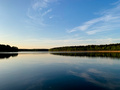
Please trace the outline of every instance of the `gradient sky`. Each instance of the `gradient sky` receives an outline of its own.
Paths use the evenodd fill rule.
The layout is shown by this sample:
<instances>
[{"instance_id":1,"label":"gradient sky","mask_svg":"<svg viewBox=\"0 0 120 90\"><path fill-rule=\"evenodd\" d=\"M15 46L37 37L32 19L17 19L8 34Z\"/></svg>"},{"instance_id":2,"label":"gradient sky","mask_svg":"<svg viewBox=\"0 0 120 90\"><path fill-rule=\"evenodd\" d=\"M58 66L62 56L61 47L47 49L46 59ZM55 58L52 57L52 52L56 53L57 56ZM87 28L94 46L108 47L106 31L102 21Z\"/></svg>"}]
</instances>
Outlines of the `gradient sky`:
<instances>
[{"instance_id":1,"label":"gradient sky","mask_svg":"<svg viewBox=\"0 0 120 90\"><path fill-rule=\"evenodd\" d=\"M8 44L12 46L16 46L20 48L50 48L58 46L78 45L99 44L120 43L120 0L0 0L0 43L3 44Z\"/></svg>"}]
</instances>

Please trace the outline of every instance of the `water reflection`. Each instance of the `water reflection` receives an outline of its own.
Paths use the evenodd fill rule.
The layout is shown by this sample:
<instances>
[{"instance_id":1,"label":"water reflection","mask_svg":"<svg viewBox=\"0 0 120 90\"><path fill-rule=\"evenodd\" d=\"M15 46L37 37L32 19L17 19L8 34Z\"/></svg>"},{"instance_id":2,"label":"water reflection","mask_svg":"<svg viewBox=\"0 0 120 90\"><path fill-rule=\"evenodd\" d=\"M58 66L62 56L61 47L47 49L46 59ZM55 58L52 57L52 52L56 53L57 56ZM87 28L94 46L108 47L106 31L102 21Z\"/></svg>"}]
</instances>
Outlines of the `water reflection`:
<instances>
[{"instance_id":1,"label":"water reflection","mask_svg":"<svg viewBox=\"0 0 120 90\"><path fill-rule=\"evenodd\" d=\"M70 54L62 53L62 56L60 53L50 54L47 51L46 53L40 52L22 53L22 52L15 58L9 58L9 60L1 60L0 67L0 90L120 90L120 59L107 58L92 58L93 54L92 52L92 57L88 55L87 56L82 53L72 53ZM64 57L66 56L79 56L77 57ZM107 54L102 53L104 57L108 57L109 56L104 56ZM97 55L94 55L96 57L100 57L97 52ZM60 54L61 56L56 56ZM91 58L89 58L87 57L91 57Z\"/></svg>"},{"instance_id":2,"label":"water reflection","mask_svg":"<svg viewBox=\"0 0 120 90\"><path fill-rule=\"evenodd\" d=\"M114 71L110 72L106 72L103 70L101 70L101 71L94 68L91 68L86 71L82 72L80 72L70 71L71 74L79 78L82 78L86 80L86 81L91 83L95 86L104 88L104 90L119 90L120 88L120 82L118 77L113 73L112 72Z\"/></svg>"},{"instance_id":3,"label":"water reflection","mask_svg":"<svg viewBox=\"0 0 120 90\"><path fill-rule=\"evenodd\" d=\"M74 53L70 52L72 53L68 52L69 53L61 52L51 53L53 52L50 53L54 55L68 56L82 57L100 57L113 58L118 58L119 60L120 56L120 53L119 52L115 53L116 52L109 53L105 52L107 53L98 52L94 53L96 52L89 52L91 53L87 52L79 52L77 53L78 52Z\"/></svg>"},{"instance_id":4,"label":"water reflection","mask_svg":"<svg viewBox=\"0 0 120 90\"><path fill-rule=\"evenodd\" d=\"M11 57L15 57L18 56L18 53L0 53L0 59L7 59Z\"/></svg>"}]
</instances>

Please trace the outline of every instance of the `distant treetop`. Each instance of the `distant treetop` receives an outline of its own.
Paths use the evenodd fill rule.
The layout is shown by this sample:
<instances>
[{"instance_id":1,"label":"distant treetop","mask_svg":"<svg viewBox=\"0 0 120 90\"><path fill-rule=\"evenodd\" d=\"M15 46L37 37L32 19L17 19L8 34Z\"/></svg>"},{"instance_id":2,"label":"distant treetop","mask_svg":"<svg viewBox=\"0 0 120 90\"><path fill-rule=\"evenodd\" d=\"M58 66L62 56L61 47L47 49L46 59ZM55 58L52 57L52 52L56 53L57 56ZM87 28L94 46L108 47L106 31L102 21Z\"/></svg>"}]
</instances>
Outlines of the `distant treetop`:
<instances>
[{"instance_id":1,"label":"distant treetop","mask_svg":"<svg viewBox=\"0 0 120 90\"><path fill-rule=\"evenodd\" d=\"M119 50L120 52L120 43L116 43L118 44L113 44L99 45L94 45L80 46L68 46L60 47L52 48L48 51L105 51L103 50L109 51L107 50L114 51L118 51Z\"/></svg>"},{"instance_id":2,"label":"distant treetop","mask_svg":"<svg viewBox=\"0 0 120 90\"><path fill-rule=\"evenodd\" d=\"M14 52L18 51L18 47L13 46L11 47L10 45L6 45L0 44L0 52Z\"/></svg>"}]
</instances>

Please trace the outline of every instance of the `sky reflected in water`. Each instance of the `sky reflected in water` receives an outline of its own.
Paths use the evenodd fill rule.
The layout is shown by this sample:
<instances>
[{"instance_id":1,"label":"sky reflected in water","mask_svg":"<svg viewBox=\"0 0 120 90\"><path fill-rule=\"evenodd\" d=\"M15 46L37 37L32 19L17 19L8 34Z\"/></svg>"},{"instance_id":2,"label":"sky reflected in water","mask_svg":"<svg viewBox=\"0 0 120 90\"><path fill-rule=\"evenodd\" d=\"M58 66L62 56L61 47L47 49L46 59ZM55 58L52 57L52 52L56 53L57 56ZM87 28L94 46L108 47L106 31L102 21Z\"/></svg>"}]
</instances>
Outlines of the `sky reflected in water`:
<instances>
[{"instance_id":1,"label":"sky reflected in water","mask_svg":"<svg viewBox=\"0 0 120 90\"><path fill-rule=\"evenodd\" d=\"M99 56L93 57L93 53L91 58L89 55L83 56L77 56L73 55L73 56L66 54L68 55L59 55L62 53L56 54L58 55L47 53L49 52L40 52L24 53L20 52L16 57L12 57L12 56L6 59L1 57L0 62L0 90L78 90L82 89L91 90L119 90L120 88L120 60L117 56L117 58L105 57L101 57Z\"/></svg>"}]
</instances>

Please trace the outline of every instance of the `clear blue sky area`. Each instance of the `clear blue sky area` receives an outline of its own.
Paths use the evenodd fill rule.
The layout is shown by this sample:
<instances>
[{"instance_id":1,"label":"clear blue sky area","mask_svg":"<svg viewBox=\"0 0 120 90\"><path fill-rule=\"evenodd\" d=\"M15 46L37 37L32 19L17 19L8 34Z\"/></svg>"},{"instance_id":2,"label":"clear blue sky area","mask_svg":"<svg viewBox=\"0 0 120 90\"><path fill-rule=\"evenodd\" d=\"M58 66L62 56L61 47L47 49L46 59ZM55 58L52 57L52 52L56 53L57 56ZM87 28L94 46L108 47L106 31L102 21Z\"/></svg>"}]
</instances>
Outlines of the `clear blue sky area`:
<instances>
[{"instance_id":1,"label":"clear blue sky area","mask_svg":"<svg viewBox=\"0 0 120 90\"><path fill-rule=\"evenodd\" d=\"M72 45L74 46L78 45L99 44L120 43L120 0L0 0L0 43L3 44L8 44L12 46L17 46L20 48L50 48L58 46L68 46Z\"/></svg>"}]
</instances>

